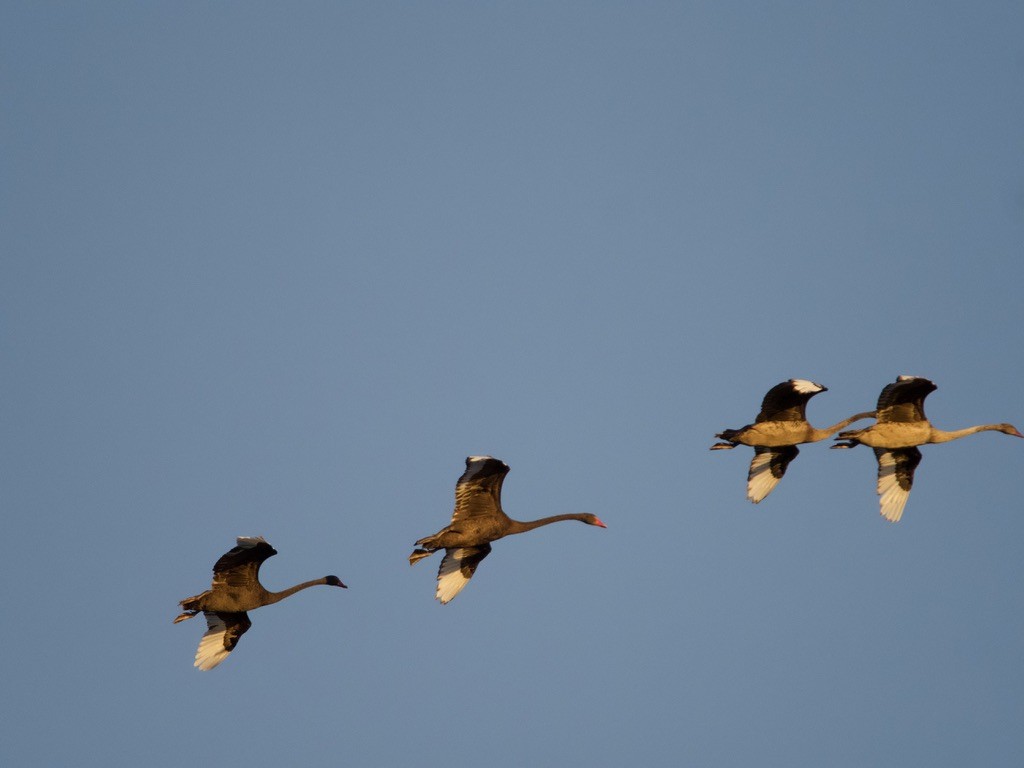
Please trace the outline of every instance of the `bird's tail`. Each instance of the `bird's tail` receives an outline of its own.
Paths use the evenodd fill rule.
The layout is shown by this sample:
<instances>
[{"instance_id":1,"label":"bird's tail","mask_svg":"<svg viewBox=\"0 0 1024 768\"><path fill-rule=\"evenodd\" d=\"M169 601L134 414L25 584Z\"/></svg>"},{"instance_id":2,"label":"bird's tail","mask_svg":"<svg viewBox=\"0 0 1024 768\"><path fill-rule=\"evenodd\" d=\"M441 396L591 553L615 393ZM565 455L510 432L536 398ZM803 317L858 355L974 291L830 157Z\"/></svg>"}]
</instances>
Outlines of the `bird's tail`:
<instances>
[{"instance_id":1,"label":"bird's tail","mask_svg":"<svg viewBox=\"0 0 1024 768\"><path fill-rule=\"evenodd\" d=\"M418 561L433 554L434 550L430 550L417 548L410 554L409 559L410 565L414 565Z\"/></svg>"},{"instance_id":2,"label":"bird's tail","mask_svg":"<svg viewBox=\"0 0 1024 768\"><path fill-rule=\"evenodd\" d=\"M190 597L184 599L179 603L184 612L174 619L173 623L177 623L191 618L200 612L201 608L199 603L201 599L206 593Z\"/></svg>"},{"instance_id":3,"label":"bird's tail","mask_svg":"<svg viewBox=\"0 0 1024 768\"><path fill-rule=\"evenodd\" d=\"M725 429L721 433L717 433L715 436L720 439L729 442L718 443L710 447L710 450L721 450L734 448L736 445L734 438L739 432L741 430Z\"/></svg>"},{"instance_id":4,"label":"bird's tail","mask_svg":"<svg viewBox=\"0 0 1024 768\"><path fill-rule=\"evenodd\" d=\"M834 438L835 443L830 447L834 449L843 449L856 447L860 443L857 437L864 431L858 429L839 432Z\"/></svg>"}]
</instances>

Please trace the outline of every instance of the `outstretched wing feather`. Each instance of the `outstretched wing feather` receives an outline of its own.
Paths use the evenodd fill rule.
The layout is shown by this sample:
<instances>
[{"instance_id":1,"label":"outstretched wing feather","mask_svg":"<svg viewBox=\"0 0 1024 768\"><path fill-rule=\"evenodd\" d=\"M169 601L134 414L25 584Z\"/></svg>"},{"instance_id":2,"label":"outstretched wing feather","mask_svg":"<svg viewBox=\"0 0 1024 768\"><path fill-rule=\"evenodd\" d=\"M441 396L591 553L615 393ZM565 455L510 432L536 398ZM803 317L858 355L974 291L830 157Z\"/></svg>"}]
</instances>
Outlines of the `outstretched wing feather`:
<instances>
[{"instance_id":1,"label":"outstretched wing feather","mask_svg":"<svg viewBox=\"0 0 1024 768\"><path fill-rule=\"evenodd\" d=\"M500 460L485 456L486 457L468 457L466 461L466 470L457 482L455 494L455 506L452 518L453 523L466 518L479 516L504 515L501 505L501 487L505 476L510 468Z\"/></svg>"},{"instance_id":2,"label":"outstretched wing feather","mask_svg":"<svg viewBox=\"0 0 1024 768\"><path fill-rule=\"evenodd\" d=\"M213 585L245 588L259 585L259 569L263 562L278 552L261 537L238 537L236 546L219 558L214 566Z\"/></svg>"},{"instance_id":3,"label":"outstretched wing feather","mask_svg":"<svg viewBox=\"0 0 1024 768\"><path fill-rule=\"evenodd\" d=\"M806 405L810 398L824 389L818 385L800 380L788 380L771 388L763 398L761 410L756 419L756 423L767 421L804 421Z\"/></svg>"},{"instance_id":4,"label":"outstretched wing feather","mask_svg":"<svg viewBox=\"0 0 1024 768\"><path fill-rule=\"evenodd\" d=\"M892 523L900 520L912 487L914 472L923 457L916 447L897 449L873 448L878 464L877 492L879 496L881 515Z\"/></svg>"},{"instance_id":5,"label":"outstretched wing feather","mask_svg":"<svg viewBox=\"0 0 1024 768\"><path fill-rule=\"evenodd\" d=\"M754 454L748 473L747 498L755 504L761 501L769 495L784 475L789 463L798 455L799 449L795 446L765 447L756 445Z\"/></svg>"},{"instance_id":6,"label":"outstretched wing feather","mask_svg":"<svg viewBox=\"0 0 1024 768\"><path fill-rule=\"evenodd\" d=\"M250 628L251 624L245 612L221 612L205 611L204 615L208 628L199 643L195 657L195 666L203 671L208 671L223 662L235 647L240 637Z\"/></svg>"},{"instance_id":7,"label":"outstretched wing feather","mask_svg":"<svg viewBox=\"0 0 1024 768\"><path fill-rule=\"evenodd\" d=\"M927 379L919 377L901 377L885 386L880 394L877 406L877 421L882 422L910 422L925 421L924 400L928 394L937 388L935 384Z\"/></svg>"},{"instance_id":8,"label":"outstretched wing feather","mask_svg":"<svg viewBox=\"0 0 1024 768\"><path fill-rule=\"evenodd\" d=\"M488 543L475 547L464 547L448 549L440 565L437 580L436 598L443 604L450 602L468 583L480 562L490 553L491 547Z\"/></svg>"}]
</instances>

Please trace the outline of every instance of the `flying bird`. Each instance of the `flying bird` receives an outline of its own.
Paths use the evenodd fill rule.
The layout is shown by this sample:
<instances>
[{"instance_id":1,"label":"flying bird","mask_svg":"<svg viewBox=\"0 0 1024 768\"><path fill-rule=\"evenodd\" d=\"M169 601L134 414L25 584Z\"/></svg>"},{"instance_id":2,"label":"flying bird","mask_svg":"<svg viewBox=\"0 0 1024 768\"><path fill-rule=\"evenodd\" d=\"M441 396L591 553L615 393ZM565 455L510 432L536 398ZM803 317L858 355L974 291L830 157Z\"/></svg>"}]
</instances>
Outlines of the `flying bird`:
<instances>
[{"instance_id":1,"label":"flying bird","mask_svg":"<svg viewBox=\"0 0 1024 768\"><path fill-rule=\"evenodd\" d=\"M207 591L180 601L180 605L184 612L174 619L174 623L189 619L201 611L206 618L208 629L201 639L196 653L194 666L204 671L210 670L225 660L237 644L238 640L252 626L246 612L267 605L275 603L299 591L315 585L326 585L347 588L336 576L331 575L315 580L304 582L280 592L268 592L259 581L259 568L264 561L278 552L261 537L238 537L236 546L219 558L213 568L212 587Z\"/></svg>"},{"instance_id":2,"label":"flying bird","mask_svg":"<svg viewBox=\"0 0 1024 768\"><path fill-rule=\"evenodd\" d=\"M851 448L862 444L873 448L878 464L877 492L880 498L880 513L887 521L896 522L900 520L912 486L915 470L923 457L917 446L934 443L944 443L982 431L998 431L1015 437L1024 437L1016 427L1007 423L979 425L953 431L946 431L933 428L924 413L924 398L938 387L926 378L902 375L884 387L878 399L876 424L866 428L841 432L832 448Z\"/></svg>"},{"instance_id":3,"label":"flying bird","mask_svg":"<svg viewBox=\"0 0 1024 768\"><path fill-rule=\"evenodd\" d=\"M563 514L526 522L510 519L502 509L500 496L502 483L510 468L503 462L490 456L471 456L466 459L466 470L456 483L455 506L450 525L433 535L425 537L416 542L416 548L409 557L410 565L440 549L446 550L438 571L436 597L442 604L448 603L466 586L480 563L491 551L490 543L511 534L518 534L552 523L565 520L575 520L604 528L605 524L593 514L581 513Z\"/></svg>"},{"instance_id":4,"label":"flying bird","mask_svg":"<svg viewBox=\"0 0 1024 768\"><path fill-rule=\"evenodd\" d=\"M725 441L714 444L709 450L728 450L740 445L752 446L755 452L748 471L747 498L755 504L767 497L783 477L789 464L799 453L798 444L818 442L829 437L855 421L875 417L873 412L858 413L828 428L816 429L809 424L805 417L806 404L814 395L827 391L827 387L804 379L790 379L771 388L764 396L760 412L754 423L735 430L727 429L715 436Z\"/></svg>"}]
</instances>

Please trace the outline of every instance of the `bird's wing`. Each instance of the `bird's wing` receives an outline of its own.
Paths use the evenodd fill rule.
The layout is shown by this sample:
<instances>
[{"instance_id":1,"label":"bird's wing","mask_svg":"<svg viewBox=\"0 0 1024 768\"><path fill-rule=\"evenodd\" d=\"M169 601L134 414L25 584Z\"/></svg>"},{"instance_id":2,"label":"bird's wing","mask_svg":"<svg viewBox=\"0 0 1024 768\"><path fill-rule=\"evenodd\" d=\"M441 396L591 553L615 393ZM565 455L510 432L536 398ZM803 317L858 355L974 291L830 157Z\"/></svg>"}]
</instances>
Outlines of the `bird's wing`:
<instances>
[{"instance_id":1,"label":"bird's wing","mask_svg":"<svg viewBox=\"0 0 1024 768\"><path fill-rule=\"evenodd\" d=\"M895 381L885 386L880 394L877 406L877 421L882 422L917 422L926 420L923 403L928 394L938 388L933 382L925 378L909 376L901 376Z\"/></svg>"},{"instance_id":2,"label":"bird's wing","mask_svg":"<svg viewBox=\"0 0 1024 768\"><path fill-rule=\"evenodd\" d=\"M812 396L826 390L822 386L806 380L792 379L775 386L767 392L763 399L761 409L756 419L756 423L767 421L804 421L806 404Z\"/></svg>"},{"instance_id":3,"label":"bird's wing","mask_svg":"<svg viewBox=\"0 0 1024 768\"><path fill-rule=\"evenodd\" d=\"M236 587L247 588L259 585L259 571L261 563L278 552L261 537L238 537L236 546L220 557L214 565L213 588L224 587Z\"/></svg>"},{"instance_id":4,"label":"bird's wing","mask_svg":"<svg viewBox=\"0 0 1024 768\"><path fill-rule=\"evenodd\" d=\"M880 514L892 523L900 520L912 486L914 472L921 460L923 454L915 447L896 449L873 448L878 462L878 471L877 492L880 498Z\"/></svg>"},{"instance_id":5,"label":"bird's wing","mask_svg":"<svg viewBox=\"0 0 1024 768\"><path fill-rule=\"evenodd\" d=\"M756 446L754 456L751 462L748 474L747 497L753 503L758 503L768 496L782 478L789 463L799 454L797 446L766 447Z\"/></svg>"},{"instance_id":6,"label":"bird's wing","mask_svg":"<svg viewBox=\"0 0 1024 768\"><path fill-rule=\"evenodd\" d=\"M491 552L491 545L486 543L480 546L448 549L440 565L437 580L436 598L443 604L448 603L464 588L471 578L480 562Z\"/></svg>"},{"instance_id":7,"label":"bird's wing","mask_svg":"<svg viewBox=\"0 0 1024 768\"><path fill-rule=\"evenodd\" d=\"M222 612L204 611L208 629L201 639L195 657L195 666L203 671L208 671L222 662L235 647L240 637L250 628L251 624L245 612Z\"/></svg>"},{"instance_id":8,"label":"bird's wing","mask_svg":"<svg viewBox=\"0 0 1024 768\"><path fill-rule=\"evenodd\" d=\"M453 523L473 517L482 516L504 516L501 506L500 496L502 483L510 468L503 462L488 456L466 458L466 470L457 482L455 494L455 506L452 517Z\"/></svg>"}]
</instances>

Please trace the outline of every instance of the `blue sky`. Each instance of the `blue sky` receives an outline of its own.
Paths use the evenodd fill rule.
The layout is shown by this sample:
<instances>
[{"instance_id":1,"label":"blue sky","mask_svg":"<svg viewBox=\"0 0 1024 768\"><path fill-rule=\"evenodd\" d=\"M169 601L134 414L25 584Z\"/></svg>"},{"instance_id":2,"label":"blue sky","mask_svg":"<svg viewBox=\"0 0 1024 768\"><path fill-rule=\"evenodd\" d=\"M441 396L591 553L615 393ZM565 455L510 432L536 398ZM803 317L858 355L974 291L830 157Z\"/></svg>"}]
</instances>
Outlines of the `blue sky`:
<instances>
[{"instance_id":1,"label":"blue sky","mask_svg":"<svg viewBox=\"0 0 1024 768\"><path fill-rule=\"evenodd\" d=\"M807 409L816 426L873 406L882 385L907 372L935 380L927 412L938 428L1024 419L1020 393L1024 218L1024 8L1013 3L592 3L6 4L1 8L0 335L5 520L2 750L13 765L177 765L214 758L221 765L518 765L1006 766L1023 763L1024 526L1018 485L1024 442L990 433L926 449L903 520L894 526L879 518L872 453L806 446L774 493L756 508L743 498L749 450L709 453L715 431L751 422L768 387L794 376L829 386ZM579 510L599 514L608 530L565 523L499 542L466 590L444 608L432 600L437 558L409 568L411 544L447 523L465 456L487 452L508 462L504 507L520 520ZM199 622L172 625L178 600L208 587L211 564L241 535L263 535L281 552L262 569L271 589L334 572L350 590L314 589L252 614L253 627L227 662L208 674L192 669Z\"/></svg>"}]
</instances>

